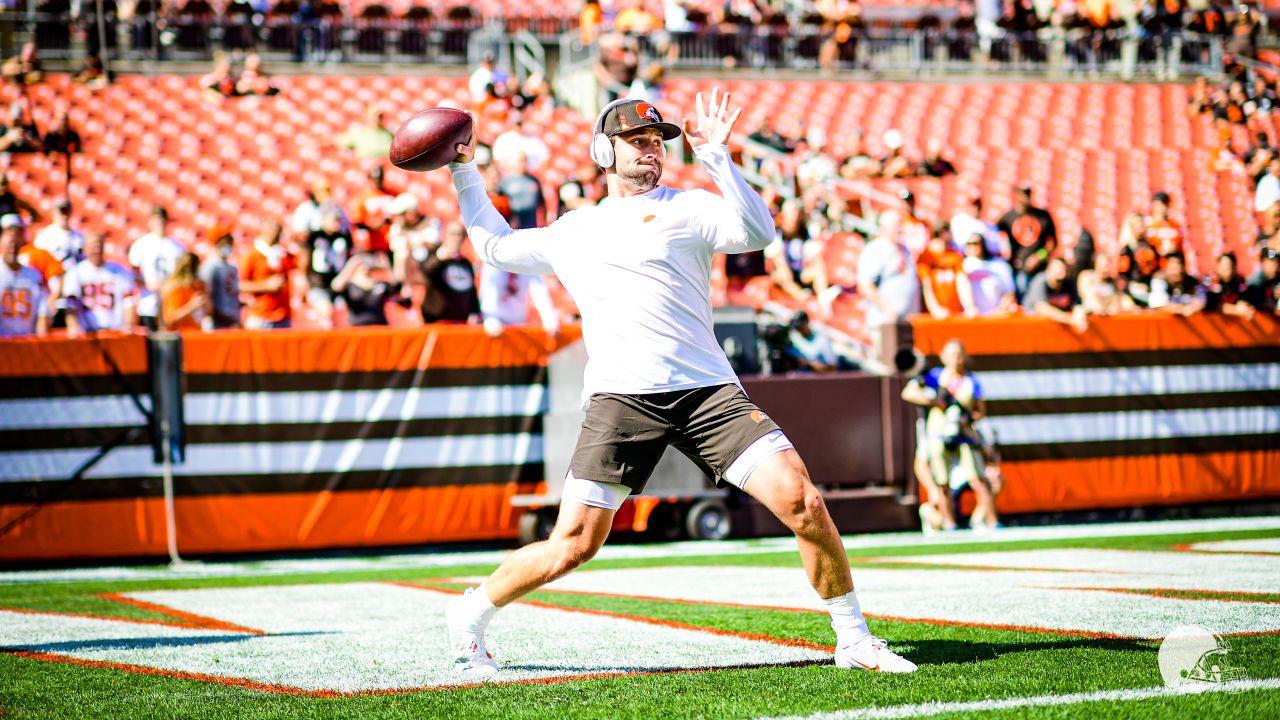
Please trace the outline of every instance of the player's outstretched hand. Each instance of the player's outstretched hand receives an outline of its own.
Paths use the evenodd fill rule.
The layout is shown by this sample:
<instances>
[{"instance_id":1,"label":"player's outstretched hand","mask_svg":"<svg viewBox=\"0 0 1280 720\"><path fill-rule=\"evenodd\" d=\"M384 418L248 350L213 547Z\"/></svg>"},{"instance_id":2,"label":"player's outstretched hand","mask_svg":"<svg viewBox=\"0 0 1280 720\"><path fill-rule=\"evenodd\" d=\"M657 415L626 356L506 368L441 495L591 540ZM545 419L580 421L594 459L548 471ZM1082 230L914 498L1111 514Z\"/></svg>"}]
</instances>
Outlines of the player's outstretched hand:
<instances>
[{"instance_id":1,"label":"player's outstretched hand","mask_svg":"<svg viewBox=\"0 0 1280 720\"><path fill-rule=\"evenodd\" d=\"M741 107L734 108L730 114L730 95L727 91L720 97L718 86L712 88L709 103L704 106L702 92L697 93L695 97L696 115L690 128L690 118L682 118L682 129L691 146L695 148L706 143L725 144L729 138L733 127L742 111Z\"/></svg>"}]
</instances>

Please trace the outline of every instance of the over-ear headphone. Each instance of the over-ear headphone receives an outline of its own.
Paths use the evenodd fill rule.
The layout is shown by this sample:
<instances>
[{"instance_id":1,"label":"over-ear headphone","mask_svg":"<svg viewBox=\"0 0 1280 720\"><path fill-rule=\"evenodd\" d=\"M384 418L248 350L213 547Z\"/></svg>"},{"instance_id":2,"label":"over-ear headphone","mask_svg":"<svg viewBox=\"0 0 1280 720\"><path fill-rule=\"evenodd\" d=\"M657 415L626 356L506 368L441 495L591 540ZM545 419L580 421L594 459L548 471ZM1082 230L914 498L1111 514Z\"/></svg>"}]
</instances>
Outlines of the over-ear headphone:
<instances>
[{"instance_id":1,"label":"over-ear headphone","mask_svg":"<svg viewBox=\"0 0 1280 720\"><path fill-rule=\"evenodd\" d=\"M600 168L607 169L612 167L615 161L615 156L612 138L602 132L605 119L609 112L616 107L631 101L626 98L621 98L610 103L602 109L593 127L593 136L589 148L590 157Z\"/></svg>"}]
</instances>

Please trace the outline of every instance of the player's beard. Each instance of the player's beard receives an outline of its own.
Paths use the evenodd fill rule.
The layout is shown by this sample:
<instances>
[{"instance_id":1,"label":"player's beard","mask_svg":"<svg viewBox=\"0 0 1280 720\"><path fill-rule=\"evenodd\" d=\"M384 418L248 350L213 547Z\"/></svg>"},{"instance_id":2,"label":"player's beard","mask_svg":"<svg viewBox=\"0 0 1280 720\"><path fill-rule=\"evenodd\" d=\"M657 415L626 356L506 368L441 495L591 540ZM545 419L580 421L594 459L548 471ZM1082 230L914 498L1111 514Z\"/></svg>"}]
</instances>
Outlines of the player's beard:
<instances>
[{"instance_id":1,"label":"player's beard","mask_svg":"<svg viewBox=\"0 0 1280 720\"><path fill-rule=\"evenodd\" d=\"M639 162L632 163L619 171L619 177L642 193L651 191L657 186L662 174L662 163L661 159L655 159L652 165Z\"/></svg>"}]
</instances>

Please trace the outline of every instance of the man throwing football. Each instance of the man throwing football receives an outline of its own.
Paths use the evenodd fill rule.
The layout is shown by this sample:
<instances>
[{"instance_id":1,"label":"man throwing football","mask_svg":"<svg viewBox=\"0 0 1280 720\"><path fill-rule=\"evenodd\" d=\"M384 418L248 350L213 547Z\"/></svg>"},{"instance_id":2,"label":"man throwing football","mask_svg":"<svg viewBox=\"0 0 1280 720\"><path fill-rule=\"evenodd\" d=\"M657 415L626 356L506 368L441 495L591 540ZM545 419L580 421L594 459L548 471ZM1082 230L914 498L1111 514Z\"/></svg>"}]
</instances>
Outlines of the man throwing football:
<instances>
[{"instance_id":1,"label":"man throwing football","mask_svg":"<svg viewBox=\"0 0 1280 720\"><path fill-rule=\"evenodd\" d=\"M795 533L808 579L829 610L837 637L836 665L901 673L917 669L869 632L854 591L849 563L835 526L802 461L780 428L748 399L713 333L710 275L714 253L739 253L763 249L775 235L769 210L732 163L726 143L742 108L730 111L729 94L713 89L707 104L699 92L692 128L686 118L683 133L724 197L701 190L682 191L659 185L663 167L663 142L680 137L682 128L664 121L654 106L640 100L620 100L605 107L595 124L589 155L605 172L609 196L600 204L570 211L548 227L513 231L493 207L472 158L474 139L462 146L450 168L471 242L484 262L513 273L556 274L581 311L583 336L589 358L584 377L585 418L564 485L558 520L548 540L518 549L478 587L449 604L446 617L456 670L471 677L485 677L499 668L485 647L486 626L501 608L590 560L606 540L615 514L629 494L640 493L667 446L672 445L721 482L731 483L757 499Z\"/></svg>"}]
</instances>

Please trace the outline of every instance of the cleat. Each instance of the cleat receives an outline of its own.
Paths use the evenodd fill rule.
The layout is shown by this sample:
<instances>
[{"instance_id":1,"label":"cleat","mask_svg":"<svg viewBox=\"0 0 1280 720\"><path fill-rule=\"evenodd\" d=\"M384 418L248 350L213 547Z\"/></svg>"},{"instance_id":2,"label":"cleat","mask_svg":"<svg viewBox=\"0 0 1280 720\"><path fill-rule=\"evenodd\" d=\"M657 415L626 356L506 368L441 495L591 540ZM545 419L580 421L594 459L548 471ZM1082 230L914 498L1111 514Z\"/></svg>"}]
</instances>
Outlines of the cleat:
<instances>
[{"instance_id":1,"label":"cleat","mask_svg":"<svg viewBox=\"0 0 1280 720\"><path fill-rule=\"evenodd\" d=\"M874 636L869 636L857 642L847 645L838 645L835 652L835 663L838 667L882 672L907 673L916 671L917 665L889 650L884 640Z\"/></svg>"},{"instance_id":2,"label":"cleat","mask_svg":"<svg viewBox=\"0 0 1280 720\"><path fill-rule=\"evenodd\" d=\"M486 648L486 638L483 632L477 633L469 629L461 617L462 607L462 598L456 598L448 604L445 611L448 642L452 655L454 672L469 678L483 679L495 675L498 671L498 665ZM468 594L473 591L469 589L464 594Z\"/></svg>"}]
</instances>

